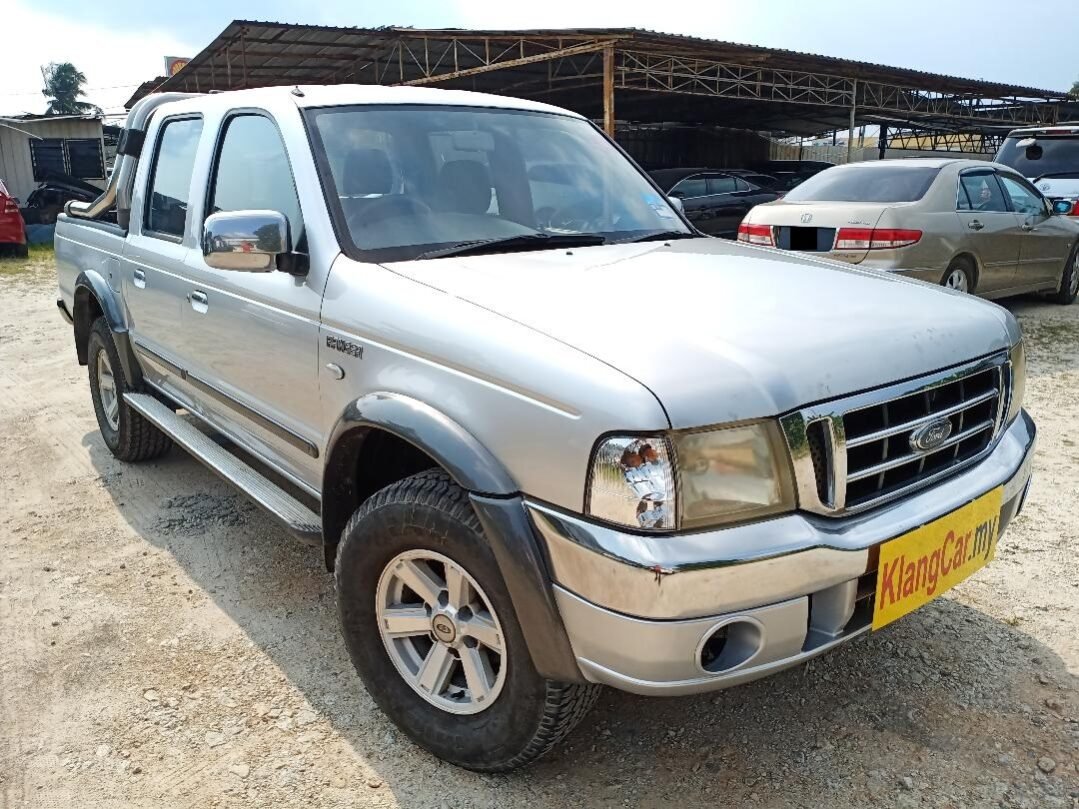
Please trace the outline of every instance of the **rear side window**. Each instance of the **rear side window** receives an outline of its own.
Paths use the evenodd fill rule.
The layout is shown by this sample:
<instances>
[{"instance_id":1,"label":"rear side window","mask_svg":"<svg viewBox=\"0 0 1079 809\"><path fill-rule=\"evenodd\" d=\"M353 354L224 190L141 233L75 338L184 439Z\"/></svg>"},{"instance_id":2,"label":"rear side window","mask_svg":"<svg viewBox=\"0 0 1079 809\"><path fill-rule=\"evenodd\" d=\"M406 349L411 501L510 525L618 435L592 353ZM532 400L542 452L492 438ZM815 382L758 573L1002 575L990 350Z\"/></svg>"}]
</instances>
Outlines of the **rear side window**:
<instances>
[{"instance_id":1,"label":"rear side window","mask_svg":"<svg viewBox=\"0 0 1079 809\"><path fill-rule=\"evenodd\" d=\"M203 124L200 118L169 120L162 127L149 183L148 203L145 224L146 229L154 233L181 239L185 231L193 167L197 147Z\"/></svg>"},{"instance_id":2,"label":"rear side window","mask_svg":"<svg viewBox=\"0 0 1079 809\"><path fill-rule=\"evenodd\" d=\"M784 199L793 202L807 202L811 201L887 203L912 202L922 199L939 172L939 168L922 166L895 166L851 165L828 169L806 180L788 193Z\"/></svg>"},{"instance_id":3,"label":"rear side window","mask_svg":"<svg viewBox=\"0 0 1079 809\"><path fill-rule=\"evenodd\" d=\"M1008 212L1008 207L995 174L991 172L978 172L961 174L957 208L961 210L991 212Z\"/></svg>"},{"instance_id":4,"label":"rear side window","mask_svg":"<svg viewBox=\"0 0 1079 809\"><path fill-rule=\"evenodd\" d=\"M227 121L218 156L206 214L248 210L272 210L282 213L289 222L291 236L294 247L302 237L303 225L296 188L285 148L276 126L263 115L238 115Z\"/></svg>"}]
</instances>

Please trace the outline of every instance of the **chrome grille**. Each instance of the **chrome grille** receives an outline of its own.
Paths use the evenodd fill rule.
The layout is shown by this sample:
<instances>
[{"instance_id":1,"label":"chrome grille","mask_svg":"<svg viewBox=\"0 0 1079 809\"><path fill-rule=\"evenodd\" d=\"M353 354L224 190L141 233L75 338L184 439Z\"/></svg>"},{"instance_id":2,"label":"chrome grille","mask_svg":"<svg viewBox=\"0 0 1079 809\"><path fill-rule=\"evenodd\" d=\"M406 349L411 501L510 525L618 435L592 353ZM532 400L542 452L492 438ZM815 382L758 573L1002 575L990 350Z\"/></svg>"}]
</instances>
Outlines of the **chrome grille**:
<instances>
[{"instance_id":1,"label":"chrome grille","mask_svg":"<svg viewBox=\"0 0 1079 809\"><path fill-rule=\"evenodd\" d=\"M810 408L782 419L794 460L801 507L811 511L827 514L861 511L883 503L956 472L987 452L999 431L1006 408L1010 376L1006 356L973 362L949 371Z\"/></svg>"}]
</instances>

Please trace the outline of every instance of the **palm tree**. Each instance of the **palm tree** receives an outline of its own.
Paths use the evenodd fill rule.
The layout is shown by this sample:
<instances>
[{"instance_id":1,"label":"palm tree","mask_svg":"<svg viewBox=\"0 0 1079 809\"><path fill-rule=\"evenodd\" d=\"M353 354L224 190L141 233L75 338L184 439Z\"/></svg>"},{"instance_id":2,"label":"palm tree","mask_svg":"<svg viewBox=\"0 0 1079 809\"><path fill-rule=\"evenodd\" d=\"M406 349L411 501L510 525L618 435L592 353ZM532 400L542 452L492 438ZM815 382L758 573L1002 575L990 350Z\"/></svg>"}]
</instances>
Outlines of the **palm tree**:
<instances>
[{"instance_id":1,"label":"palm tree","mask_svg":"<svg viewBox=\"0 0 1079 809\"><path fill-rule=\"evenodd\" d=\"M101 112L100 108L90 103L79 100L79 96L84 96L85 92L82 88L86 81L86 76L72 64L66 63L51 63L41 68L45 86L41 93L50 99L45 115L77 115L89 112Z\"/></svg>"}]
</instances>

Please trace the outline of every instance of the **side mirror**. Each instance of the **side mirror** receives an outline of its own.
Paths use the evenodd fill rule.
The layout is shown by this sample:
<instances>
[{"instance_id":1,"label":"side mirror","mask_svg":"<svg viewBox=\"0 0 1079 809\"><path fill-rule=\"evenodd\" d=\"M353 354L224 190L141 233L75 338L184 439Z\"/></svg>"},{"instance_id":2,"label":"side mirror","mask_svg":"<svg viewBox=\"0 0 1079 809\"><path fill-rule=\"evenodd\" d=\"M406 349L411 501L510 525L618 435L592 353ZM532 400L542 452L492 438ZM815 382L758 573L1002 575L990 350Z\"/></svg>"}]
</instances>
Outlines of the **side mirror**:
<instances>
[{"instance_id":1,"label":"side mirror","mask_svg":"<svg viewBox=\"0 0 1079 809\"><path fill-rule=\"evenodd\" d=\"M288 221L284 215L276 211L264 210L213 213L205 220L202 238L202 248L206 265L217 269L247 272L269 272L277 269L277 256L291 253L291 246Z\"/></svg>"},{"instance_id":2,"label":"side mirror","mask_svg":"<svg viewBox=\"0 0 1079 809\"><path fill-rule=\"evenodd\" d=\"M1071 201L1064 199L1060 199L1052 201L1052 212L1057 215L1069 215L1072 213L1074 205Z\"/></svg>"},{"instance_id":3,"label":"side mirror","mask_svg":"<svg viewBox=\"0 0 1079 809\"><path fill-rule=\"evenodd\" d=\"M684 205L682 199L676 196L668 196L667 198L669 202L679 213L684 215L685 210Z\"/></svg>"}]
</instances>

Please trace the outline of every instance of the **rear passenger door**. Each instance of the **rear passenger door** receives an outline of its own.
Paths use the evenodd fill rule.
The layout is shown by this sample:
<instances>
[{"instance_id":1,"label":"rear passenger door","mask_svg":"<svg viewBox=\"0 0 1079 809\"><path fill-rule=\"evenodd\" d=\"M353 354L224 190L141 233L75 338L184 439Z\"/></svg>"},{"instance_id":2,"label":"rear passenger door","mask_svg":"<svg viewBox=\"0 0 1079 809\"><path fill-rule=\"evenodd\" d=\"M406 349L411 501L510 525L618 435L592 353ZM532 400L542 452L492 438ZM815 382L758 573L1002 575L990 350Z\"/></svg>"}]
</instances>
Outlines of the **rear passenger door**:
<instances>
[{"instance_id":1,"label":"rear passenger door","mask_svg":"<svg viewBox=\"0 0 1079 809\"><path fill-rule=\"evenodd\" d=\"M148 171L136 178L137 187L144 192L137 196L121 266L124 302L127 308L134 347L152 381L174 391L180 388L179 358L184 352L181 324L182 312L181 305L187 286L183 277L185 259L189 249L184 243L191 195L192 171L203 126L203 118L196 116L168 117L149 133L153 144Z\"/></svg>"},{"instance_id":2,"label":"rear passenger door","mask_svg":"<svg viewBox=\"0 0 1079 809\"><path fill-rule=\"evenodd\" d=\"M1010 209L994 170L977 168L961 172L957 192L957 216L964 235L963 242L979 260L979 273L975 289L980 293L999 291L1014 286L1022 235L1019 218Z\"/></svg>"},{"instance_id":3,"label":"rear passenger door","mask_svg":"<svg viewBox=\"0 0 1079 809\"><path fill-rule=\"evenodd\" d=\"M198 389L201 402L228 431L286 473L309 483L319 480L318 428L321 412L318 385L318 342L321 293L307 283L307 277L282 271L252 272L215 269L206 264L201 248L187 255L188 286L182 301L189 382ZM304 223L288 154L274 120L259 111L243 111L226 116L216 137L206 197L196 229L201 234L205 217L218 211L275 210L287 217L294 253L306 253ZM306 256L298 256L301 267Z\"/></svg>"}]
</instances>

